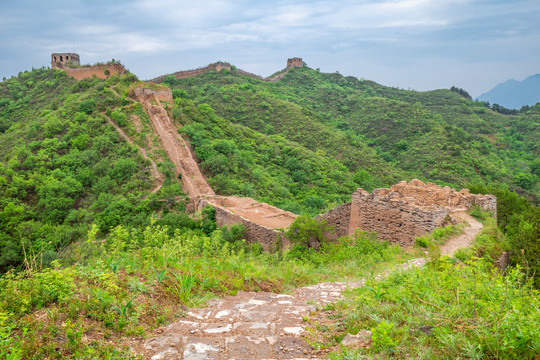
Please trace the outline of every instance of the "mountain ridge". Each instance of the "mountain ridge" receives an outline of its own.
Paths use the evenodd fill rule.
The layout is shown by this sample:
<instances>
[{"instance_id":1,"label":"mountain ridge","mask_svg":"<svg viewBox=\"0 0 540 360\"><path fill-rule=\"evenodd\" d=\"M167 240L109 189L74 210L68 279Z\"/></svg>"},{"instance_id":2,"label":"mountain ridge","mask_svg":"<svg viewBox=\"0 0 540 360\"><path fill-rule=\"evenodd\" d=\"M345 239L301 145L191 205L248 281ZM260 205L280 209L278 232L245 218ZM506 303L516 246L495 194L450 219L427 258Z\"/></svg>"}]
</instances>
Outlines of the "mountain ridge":
<instances>
[{"instance_id":1,"label":"mountain ridge","mask_svg":"<svg viewBox=\"0 0 540 360\"><path fill-rule=\"evenodd\" d=\"M540 73L538 74L532 75L521 81L510 79L497 85L492 89L477 97L478 100L485 101L498 104L510 109L518 109L524 106L531 106L539 102L540 102Z\"/></svg>"}]
</instances>

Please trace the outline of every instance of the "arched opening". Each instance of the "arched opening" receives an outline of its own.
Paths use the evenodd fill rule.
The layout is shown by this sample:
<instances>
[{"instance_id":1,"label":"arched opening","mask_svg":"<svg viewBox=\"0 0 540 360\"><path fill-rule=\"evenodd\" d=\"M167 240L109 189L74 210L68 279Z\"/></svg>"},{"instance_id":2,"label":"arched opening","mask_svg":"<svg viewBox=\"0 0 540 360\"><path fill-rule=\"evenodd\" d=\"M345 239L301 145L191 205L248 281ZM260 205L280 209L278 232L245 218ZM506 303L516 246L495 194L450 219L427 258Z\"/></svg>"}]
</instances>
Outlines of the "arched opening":
<instances>
[{"instance_id":1,"label":"arched opening","mask_svg":"<svg viewBox=\"0 0 540 360\"><path fill-rule=\"evenodd\" d=\"M63 62L63 58L64 57L60 56L60 62Z\"/></svg>"},{"instance_id":2,"label":"arched opening","mask_svg":"<svg viewBox=\"0 0 540 360\"><path fill-rule=\"evenodd\" d=\"M66 56L66 61L68 61L69 60L69 56Z\"/></svg>"},{"instance_id":3,"label":"arched opening","mask_svg":"<svg viewBox=\"0 0 540 360\"><path fill-rule=\"evenodd\" d=\"M53 57L53 61L56 62L57 60L57 58L55 57Z\"/></svg>"}]
</instances>

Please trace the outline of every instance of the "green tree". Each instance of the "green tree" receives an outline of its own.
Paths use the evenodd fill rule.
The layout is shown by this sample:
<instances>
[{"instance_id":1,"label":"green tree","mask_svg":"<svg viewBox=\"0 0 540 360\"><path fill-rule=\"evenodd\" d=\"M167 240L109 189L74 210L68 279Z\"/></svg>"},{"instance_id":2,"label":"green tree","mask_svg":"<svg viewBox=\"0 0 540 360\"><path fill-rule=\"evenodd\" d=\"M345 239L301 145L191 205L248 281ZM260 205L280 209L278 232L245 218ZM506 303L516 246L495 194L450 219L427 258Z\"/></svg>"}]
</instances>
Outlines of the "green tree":
<instances>
[{"instance_id":1,"label":"green tree","mask_svg":"<svg viewBox=\"0 0 540 360\"><path fill-rule=\"evenodd\" d=\"M325 233L334 231L333 226L329 226L326 219L315 219L308 216L300 216L290 225L288 231L284 234L292 244L303 246L307 248L319 249L327 240Z\"/></svg>"}]
</instances>

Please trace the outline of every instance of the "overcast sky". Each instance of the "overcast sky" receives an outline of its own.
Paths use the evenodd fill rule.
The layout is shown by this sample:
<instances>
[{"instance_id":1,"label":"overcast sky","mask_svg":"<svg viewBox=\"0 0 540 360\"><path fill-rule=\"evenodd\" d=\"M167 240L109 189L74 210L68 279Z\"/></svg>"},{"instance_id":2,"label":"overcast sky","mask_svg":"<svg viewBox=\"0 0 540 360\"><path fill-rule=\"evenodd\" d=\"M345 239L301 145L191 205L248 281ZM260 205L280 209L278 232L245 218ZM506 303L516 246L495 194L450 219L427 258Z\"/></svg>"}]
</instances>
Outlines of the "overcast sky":
<instances>
[{"instance_id":1,"label":"overcast sky","mask_svg":"<svg viewBox=\"0 0 540 360\"><path fill-rule=\"evenodd\" d=\"M82 64L117 59L142 80L172 72L200 67L219 60L230 62L240 68L266 77L285 66L288 57L302 57L310 67L376 81L382 84L407 89L426 90L459 86L476 96L509 79L521 80L540 71L540 0L408 0L380 1L373 0L287 1L204 0L194 1L156 0L88 0L46 1L0 0L0 77L9 77L33 67L50 66L50 52L75 52L80 54Z\"/></svg>"}]
</instances>

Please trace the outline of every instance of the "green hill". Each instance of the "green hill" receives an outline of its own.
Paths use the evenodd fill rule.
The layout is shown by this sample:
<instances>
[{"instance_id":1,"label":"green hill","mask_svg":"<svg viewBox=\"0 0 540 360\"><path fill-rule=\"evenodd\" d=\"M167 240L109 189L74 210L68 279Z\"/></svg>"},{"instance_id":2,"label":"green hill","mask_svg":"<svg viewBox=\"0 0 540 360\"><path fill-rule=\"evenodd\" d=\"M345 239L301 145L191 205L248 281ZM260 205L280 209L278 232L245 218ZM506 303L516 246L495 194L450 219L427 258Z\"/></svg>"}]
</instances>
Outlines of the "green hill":
<instances>
[{"instance_id":1,"label":"green hill","mask_svg":"<svg viewBox=\"0 0 540 360\"><path fill-rule=\"evenodd\" d=\"M372 185L363 181L361 177L366 177L377 185L387 185L402 179L418 178L460 188L470 182L491 183L504 183L535 201L539 199L539 168L540 110L538 106L516 115L503 115L490 110L484 103L472 101L450 90L438 90L426 92L408 91L385 87L372 82L334 74L324 74L306 67L292 69L279 83L266 82L224 70L219 73L210 72L196 77L178 80L171 77L164 79L179 97L189 99L199 106L209 105L217 115L233 123L242 125L263 134L282 137L311 151L325 154L344 165L350 174L358 174L357 184L370 189ZM195 140L194 146L197 153L199 144ZM184 118L185 124L194 120Z\"/></svg>"},{"instance_id":2,"label":"green hill","mask_svg":"<svg viewBox=\"0 0 540 360\"><path fill-rule=\"evenodd\" d=\"M517 192L538 203L540 167L538 154L540 106L506 116L463 96L463 91L443 90L416 92L385 87L369 81L316 71L307 67L291 69L280 82L271 83L222 69L179 80L167 75L164 82L172 88L173 102L162 102L181 134L190 140L201 169L217 194L245 195L303 215L294 227L298 243L289 250L278 247L266 253L259 244L245 244L243 226L217 227L214 208L187 214L188 199L145 110L134 94L138 86L164 90L160 85L139 82L134 75L77 81L58 70L40 69L24 72L0 83L0 359L139 359L144 339L186 314L189 307L203 306L208 299L248 291L282 292L320 282L368 279L367 286L352 294L338 309L332 304L302 320L316 323L309 340L313 347L351 357L455 358L460 356L498 358L535 358L538 348L538 277L532 278L540 269L539 249L540 211ZM453 258L441 257L437 246L460 227L449 226L422 238L430 260L426 267L378 280L372 276L425 253L423 248L406 249L378 240L376 233L363 232L329 243L323 237L324 224L310 217L349 201L357 186L368 190L415 178L458 187L469 184L472 192L496 194L498 227L490 212L471 211L485 226L470 249L461 249ZM373 329L373 346L365 349L344 349L338 345L347 332L355 333L362 329ZM504 275L493 267L503 250L510 250L514 266ZM316 234L322 246L316 251L303 246L305 233ZM424 336L413 329L435 326L433 337ZM328 326L318 322L327 314L332 318ZM501 335L511 339L501 345Z\"/></svg>"}]
</instances>

